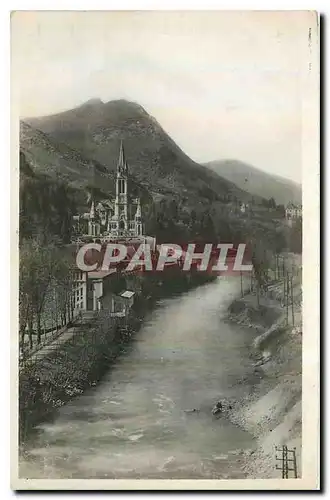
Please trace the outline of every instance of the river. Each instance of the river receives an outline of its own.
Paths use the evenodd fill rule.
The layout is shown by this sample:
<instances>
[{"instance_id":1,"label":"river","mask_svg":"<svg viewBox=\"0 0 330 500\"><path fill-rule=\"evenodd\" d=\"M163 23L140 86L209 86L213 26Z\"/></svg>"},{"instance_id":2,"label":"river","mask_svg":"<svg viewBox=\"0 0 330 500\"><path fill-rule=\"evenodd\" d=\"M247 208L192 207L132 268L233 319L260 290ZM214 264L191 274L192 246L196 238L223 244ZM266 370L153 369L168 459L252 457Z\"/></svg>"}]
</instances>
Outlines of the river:
<instances>
[{"instance_id":1,"label":"river","mask_svg":"<svg viewBox=\"0 0 330 500\"><path fill-rule=\"evenodd\" d=\"M224 397L234 401L250 388L241 381L251 363L248 357L253 332L225 322L224 318L228 305L240 292L239 278L222 276L218 280L181 295L159 301L158 305L148 316L133 342L111 371L107 373L100 384L60 409L53 421L39 426L24 453L20 465L20 476L32 478L128 478L199 479L243 478L241 450L252 448L254 444L252 436L229 422L224 416L217 419L211 413L211 408L217 400ZM192 413L184 411L195 408L200 411Z\"/></svg>"}]
</instances>

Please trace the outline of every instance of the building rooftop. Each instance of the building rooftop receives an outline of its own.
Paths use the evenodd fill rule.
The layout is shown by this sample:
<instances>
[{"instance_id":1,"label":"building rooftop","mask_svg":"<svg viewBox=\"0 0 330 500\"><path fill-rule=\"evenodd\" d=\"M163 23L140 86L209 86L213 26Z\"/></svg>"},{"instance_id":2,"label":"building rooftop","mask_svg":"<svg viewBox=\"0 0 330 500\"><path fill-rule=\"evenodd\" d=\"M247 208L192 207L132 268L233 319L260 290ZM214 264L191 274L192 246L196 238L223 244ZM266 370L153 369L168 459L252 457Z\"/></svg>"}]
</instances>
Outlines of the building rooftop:
<instances>
[{"instance_id":1,"label":"building rooftop","mask_svg":"<svg viewBox=\"0 0 330 500\"><path fill-rule=\"evenodd\" d=\"M135 294L135 292L127 290L119 295L121 296L121 297L129 299L130 298Z\"/></svg>"}]
</instances>

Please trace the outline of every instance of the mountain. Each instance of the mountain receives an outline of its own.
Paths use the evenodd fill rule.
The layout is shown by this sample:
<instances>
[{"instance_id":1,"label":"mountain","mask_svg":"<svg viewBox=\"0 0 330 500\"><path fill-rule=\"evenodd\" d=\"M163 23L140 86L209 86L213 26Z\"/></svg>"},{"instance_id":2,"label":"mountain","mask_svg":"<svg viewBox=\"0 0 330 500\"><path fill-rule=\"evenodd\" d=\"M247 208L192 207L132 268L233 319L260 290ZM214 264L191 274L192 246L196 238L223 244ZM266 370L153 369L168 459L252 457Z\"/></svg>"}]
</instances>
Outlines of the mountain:
<instances>
[{"instance_id":1,"label":"mountain","mask_svg":"<svg viewBox=\"0 0 330 500\"><path fill-rule=\"evenodd\" d=\"M141 196L146 225L146 233L155 235L158 241L188 241L201 238L205 241L226 241L235 243L253 239L272 247L278 239L278 229L284 224L278 215L269 213L265 221L259 209L262 205L263 198L249 193L206 166L197 164L182 151L156 121L138 104L124 100L112 101L105 103L95 98L76 108L54 115L36 118L26 118L20 122L20 148L25 160L20 175L28 177L25 217L25 230L28 231L31 221L34 233L47 231L47 217L40 219L38 214L47 203L48 194L43 197L42 192L45 185L45 193L55 193L52 208L51 231L60 238L69 240L70 234L66 224L62 231L60 222L64 211L72 213L75 206L79 212L87 210L87 194L92 191L95 199L102 199L114 193L116 168L121 140L123 141L133 194ZM240 201L251 202L249 213L243 217L240 208ZM38 198L38 204L33 202L34 197ZM63 192L63 185L70 190Z\"/></svg>"},{"instance_id":2,"label":"mountain","mask_svg":"<svg viewBox=\"0 0 330 500\"><path fill-rule=\"evenodd\" d=\"M118 156L120 140L124 142L125 152L131 174L136 181L154 195L173 195L190 199L220 200L229 194L243 200L250 199L250 195L227 180L220 177L211 170L194 162L180 149L162 128L156 120L152 117L138 104L124 100L118 100L105 103L98 99L93 99L74 109L46 117L24 119L29 125L47 136L49 140L54 141L64 149L68 148L87 159L87 166L83 161L79 167L81 175L87 175L89 160L105 167L108 175L112 176L115 170ZM76 169L71 166L66 168Z\"/></svg>"},{"instance_id":3,"label":"mountain","mask_svg":"<svg viewBox=\"0 0 330 500\"><path fill-rule=\"evenodd\" d=\"M85 158L77 151L65 144L57 141L52 137L34 128L26 122L20 121L20 150L24 155L28 164L35 172L45 174L53 178L59 178L74 187L79 189L91 186L108 190L113 190L114 177L112 173L107 171L106 167L95 161Z\"/></svg>"},{"instance_id":4,"label":"mountain","mask_svg":"<svg viewBox=\"0 0 330 500\"><path fill-rule=\"evenodd\" d=\"M240 188L248 192L253 195L261 196L268 199L273 198L277 204L281 204L286 205L290 202L297 203L301 203L302 197L302 190L300 185L290 180L274 175L269 174L243 162L232 160L221 160L210 162L204 165L229 181L235 184Z\"/></svg>"}]
</instances>

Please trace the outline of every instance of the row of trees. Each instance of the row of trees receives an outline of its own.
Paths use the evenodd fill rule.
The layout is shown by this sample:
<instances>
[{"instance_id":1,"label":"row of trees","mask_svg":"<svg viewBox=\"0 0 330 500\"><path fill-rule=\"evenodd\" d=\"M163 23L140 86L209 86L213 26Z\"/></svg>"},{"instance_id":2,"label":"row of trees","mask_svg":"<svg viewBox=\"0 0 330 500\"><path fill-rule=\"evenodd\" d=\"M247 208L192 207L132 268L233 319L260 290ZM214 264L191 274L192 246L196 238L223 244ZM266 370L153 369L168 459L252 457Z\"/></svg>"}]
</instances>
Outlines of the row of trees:
<instances>
[{"instance_id":1,"label":"row of trees","mask_svg":"<svg viewBox=\"0 0 330 500\"><path fill-rule=\"evenodd\" d=\"M19 321L20 345L24 346L26 334L28 336L31 349L35 338L37 343L41 342L42 335L45 330L65 324L72 318L74 306L72 291L72 276L70 270L70 263L63 252L63 244L70 242L72 229L72 216L76 211L73 191L62 181L58 179L52 179L34 171L27 160L24 152L20 150L20 197L19 230Z\"/></svg>"},{"instance_id":2,"label":"row of trees","mask_svg":"<svg viewBox=\"0 0 330 500\"><path fill-rule=\"evenodd\" d=\"M20 345L24 346L25 337L28 333L30 349L33 345L33 337L36 333L36 341L40 344L45 322L44 320L47 307L50 308L56 326L65 324L73 318L74 298L72 294L72 287L73 283L69 260L52 244L45 245L38 239L25 240L20 244L19 287L19 319Z\"/></svg>"}]
</instances>

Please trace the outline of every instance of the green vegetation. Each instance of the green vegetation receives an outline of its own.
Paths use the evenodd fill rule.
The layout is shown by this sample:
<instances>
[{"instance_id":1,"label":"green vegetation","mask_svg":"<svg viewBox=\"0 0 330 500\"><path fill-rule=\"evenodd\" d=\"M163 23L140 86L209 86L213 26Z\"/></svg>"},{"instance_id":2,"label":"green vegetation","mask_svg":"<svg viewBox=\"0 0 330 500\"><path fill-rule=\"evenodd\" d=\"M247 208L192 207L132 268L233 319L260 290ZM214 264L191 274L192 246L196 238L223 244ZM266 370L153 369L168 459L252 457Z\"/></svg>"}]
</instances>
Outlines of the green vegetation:
<instances>
[{"instance_id":1,"label":"green vegetation","mask_svg":"<svg viewBox=\"0 0 330 500\"><path fill-rule=\"evenodd\" d=\"M44 243L54 242L63 243L69 243L72 229L72 216L76 211L74 196L74 192L64 182L52 179L44 175L34 173L23 152L20 152L20 196L19 229L20 241L26 239L37 238Z\"/></svg>"},{"instance_id":2,"label":"green vegetation","mask_svg":"<svg viewBox=\"0 0 330 500\"><path fill-rule=\"evenodd\" d=\"M64 325L73 318L72 284L72 276L70 270L70 263L61 250L52 244L45 245L37 239L24 239L20 245L19 292L19 319L20 347L24 349L25 337L26 333L29 338L29 348L32 349L34 341L33 336L36 332L36 342L40 345L42 333L45 333L45 322L44 318L47 306L47 301L51 300L51 308L57 307L52 313L54 324L56 328Z\"/></svg>"}]
</instances>

